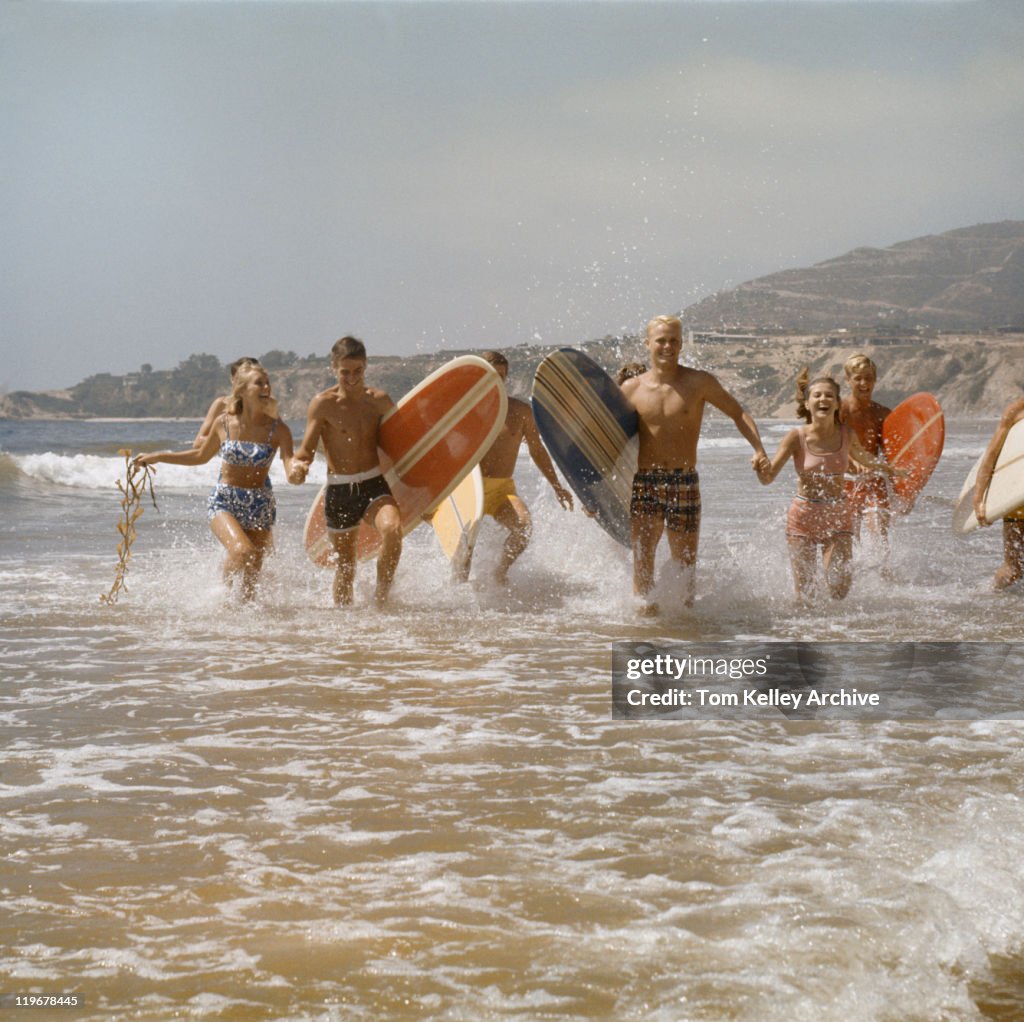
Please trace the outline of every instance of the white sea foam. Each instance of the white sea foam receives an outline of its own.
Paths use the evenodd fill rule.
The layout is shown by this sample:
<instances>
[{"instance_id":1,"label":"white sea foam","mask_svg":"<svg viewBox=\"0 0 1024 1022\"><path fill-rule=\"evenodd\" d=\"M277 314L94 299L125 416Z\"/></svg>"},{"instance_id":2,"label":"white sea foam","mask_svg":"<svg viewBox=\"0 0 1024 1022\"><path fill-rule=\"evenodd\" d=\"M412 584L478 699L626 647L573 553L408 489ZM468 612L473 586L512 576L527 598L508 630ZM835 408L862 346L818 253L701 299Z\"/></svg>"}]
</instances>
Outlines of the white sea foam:
<instances>
[{"instance_id":1,"label":"white sea foam","mask_svg":"<svg viewBox=\"0 0 1024 1022\"><path fill-rule=\"evenodd\" d=\"M106 504L75 492L64 535L39 533L31 556L11 545L1 548L4 770L0 790L0 852L5 858L0 964L6 983L75 984L100 1002L154 1021L183 1010L201 1019L228 1013L321 1019L328 999L346 1003L339 1018L430 1017L477 1020L546 1014L671 1020L732 1017L745 1022L970 1018L994 957L1018 955L1024 934L1019 778L1024 767L1024 725L1014 722L612 721L609 700L612 641L1018 639L1019 595L986 592L1000 552L996 534L953 540L947 507L925 504L893 530L891 554L862 545L850 599L800 608L793 603L783 522L794 479L763 488L751 477L745 443L726 422L701 453L705 513L696 605L650 621L633 616L629 555L582 514L562 512L545 482L522 461L519 488L534 514L534 538L503 592L488 582L503 535L487 522L469 586L453 586L429 528L408 536L390 611L372 609L373 565L360 565L355 609L330 606L330 573L313 569L301 549L301 522L315 489L280 486L276 549L255 604L243 608L219 580L220 551L205 522L196 470L183 468L165 509L142 520L126 593L115 608L99 605L113 566L103 538L67 551L67 531L109 524ZM953 463L933 480L938 501L957 488L967 468ZM877 571L887 561L898 570L893 582Z\"/></svg>"},{"instance_id":2,"label":"white sea foam","mask_svg":"<svg viewBox=\"0 0 1024 1022\"><path fill-rule=\"evenodd\" d=\"M12 460L22 474L32 479L65 487L93 490L113 490L125 475L124 458L82 454L66 455L47 452L39 454L11 455ZM163 489L180 490L207 490L216 482L220 469L220 459L214 459L201 466L187 466L164 464L154 466L154 489L158 492ZM323 459L316 459L306 480L308 486L320 486L326 481L326 468ZM274 458L269 475L273 485L288 486L280 458Z\"/></svg>"}]
</instances>

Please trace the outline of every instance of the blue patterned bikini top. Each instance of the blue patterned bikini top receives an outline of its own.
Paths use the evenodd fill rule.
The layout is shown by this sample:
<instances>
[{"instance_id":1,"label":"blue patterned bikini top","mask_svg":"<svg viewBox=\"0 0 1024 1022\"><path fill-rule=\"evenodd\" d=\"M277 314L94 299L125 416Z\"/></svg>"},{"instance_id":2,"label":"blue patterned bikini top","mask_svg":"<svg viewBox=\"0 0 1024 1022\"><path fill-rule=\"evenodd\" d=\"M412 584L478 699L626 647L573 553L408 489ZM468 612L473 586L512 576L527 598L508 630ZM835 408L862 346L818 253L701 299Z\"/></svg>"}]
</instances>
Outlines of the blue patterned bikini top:
<instances>
[{"instance_id":1,"label":"blue patterned bikini top","mask_svg":"<svg viewBox=\"0 0 1024 1022\"><path fill-rule=\"evenodd\" d=\"M220 452L223 463L236 466L261 468L269 466L273 459L275 449L271 442L276 426L276 420L272 423L267 442L259 442L240 440L226 439L221 443ZM225 434L229 436L227 424L225 420Z\"/></svg>"}]
</instances>

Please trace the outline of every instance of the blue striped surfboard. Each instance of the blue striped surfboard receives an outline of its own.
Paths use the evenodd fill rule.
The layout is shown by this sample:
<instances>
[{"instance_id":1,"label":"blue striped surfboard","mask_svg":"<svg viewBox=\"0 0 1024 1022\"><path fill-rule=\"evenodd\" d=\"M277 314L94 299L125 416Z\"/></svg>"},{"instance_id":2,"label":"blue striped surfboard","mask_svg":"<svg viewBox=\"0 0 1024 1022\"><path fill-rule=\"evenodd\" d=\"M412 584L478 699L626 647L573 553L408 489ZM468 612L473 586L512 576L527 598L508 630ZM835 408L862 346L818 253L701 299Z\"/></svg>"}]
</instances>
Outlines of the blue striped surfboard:
<instances>
[{"instance_id":1,"label":"blue striped surfboard","mask_svg":"<svg viewBox=\"0 0 1024 1022\"><path fill-rule=\"evenodd\" d=\"M628 547L630 543L629 505L633 476L636 470L638 445L636 412L610 376L588 356L572 348L562 348L546 357L537 368L532 388L532 407L539 432L554 461L583 506L616 541Z\"/></svg>"}]
</instances>

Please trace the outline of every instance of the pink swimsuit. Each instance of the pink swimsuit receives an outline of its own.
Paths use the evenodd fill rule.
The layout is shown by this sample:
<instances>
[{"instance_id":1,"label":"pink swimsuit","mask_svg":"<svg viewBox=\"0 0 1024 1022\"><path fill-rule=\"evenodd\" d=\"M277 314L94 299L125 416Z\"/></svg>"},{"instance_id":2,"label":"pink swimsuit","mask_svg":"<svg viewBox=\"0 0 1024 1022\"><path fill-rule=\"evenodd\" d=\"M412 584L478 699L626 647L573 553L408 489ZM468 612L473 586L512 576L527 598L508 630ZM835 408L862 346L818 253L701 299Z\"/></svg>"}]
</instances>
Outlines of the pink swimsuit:
<instances>
[{"instance_id":1,"label":"pink swimsuit","mask_svg":"<svg viewBox=\"0 0 1024 1022\"><path fill-rule=\"evenodd\" d=\"M845 494L836 499L812 499L799 494L794 498L787 515L787 536L819 543L830 542L840 535L853 535L853 508ZM845 425L841 427L841 441L839 449L833 452L817 453L808 448L805 426L798 429L800 446L794 457L796 470L801 479L810 476L843 476L847 470L850 439L848 429Z\"/></svg>"}]
</instances>

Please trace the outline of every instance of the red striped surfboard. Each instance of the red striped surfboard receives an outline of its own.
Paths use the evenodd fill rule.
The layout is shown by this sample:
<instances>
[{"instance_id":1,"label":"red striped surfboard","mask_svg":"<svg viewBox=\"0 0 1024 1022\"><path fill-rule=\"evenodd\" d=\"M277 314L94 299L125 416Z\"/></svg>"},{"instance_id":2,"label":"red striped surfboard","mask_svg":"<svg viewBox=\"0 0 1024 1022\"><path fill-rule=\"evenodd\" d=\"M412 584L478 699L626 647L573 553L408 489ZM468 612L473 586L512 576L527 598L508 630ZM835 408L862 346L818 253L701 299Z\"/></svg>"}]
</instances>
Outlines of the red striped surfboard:
<instances>
[{"instance_id":1,"label":"red striped surfboard","mask_svg":"<svg viewBox=\"0 0 1024 1022\"><path fill-rule=\"evenodd\" d=\"M884 453L891 466L905 469L908 475L893 478L894 510L902 514L908 513L931 476L940 458L944 444L944 418L940 405L932 394L921 392L908 397L887 415L882 426Z\"/></svg>"},{"instance_id":2,"label":"red striped surfboard","mask_svg":"<svg viewBox=\"0 0 1024 1022\"><path fill-rule=\"evenodd\" d=\"M487 452L506 420L507 400L504 384L494 368L481 358L469 355L455 358L435 371L410 391L382 418L379 441L380 462L400 510L404 535L413 529L456 488ZM320 491L308 515L304 533L304 545L309 558L322 567L331 567L335 558L324 515L325 485ZM361 560L373 558L379 552L380 538L373 528L362 522L357 541L357 557Z\"/></svg>"}]
</instances>

